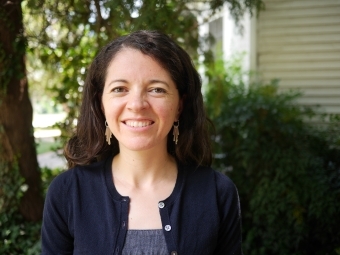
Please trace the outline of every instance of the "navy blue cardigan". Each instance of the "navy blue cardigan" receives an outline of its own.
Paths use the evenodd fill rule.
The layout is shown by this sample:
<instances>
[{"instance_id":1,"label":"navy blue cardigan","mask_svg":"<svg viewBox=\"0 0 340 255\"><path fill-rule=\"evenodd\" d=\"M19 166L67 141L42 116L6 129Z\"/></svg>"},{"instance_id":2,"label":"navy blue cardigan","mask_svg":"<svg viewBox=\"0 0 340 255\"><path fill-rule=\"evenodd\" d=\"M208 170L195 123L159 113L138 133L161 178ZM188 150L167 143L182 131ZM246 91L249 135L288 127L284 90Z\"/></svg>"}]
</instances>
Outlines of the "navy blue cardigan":
<instances>
[{"instance_id":1,"label":"navy blue cardigan","mask_svg":"<svg viewBox=\"0 0 340 255\"><path fill-rule=\"evenodd\" d=\"M79 166L62 173L54 179L49 188L45 203L42 230L42 254L98 254L102 255L111 254L121 254L127 229L129 198L120 195L114 187L111 168L112 157L108 159L88 166ZM177 180L172 194L166 199L159 202L159 210L169 254L174 255L207 255L211 254L215 255L242 254L241 247L241 225L239 199L235 186L228 177L210 168L201 167L197 168L183 166L179 166Z\"/></svg>"}]
</instances>

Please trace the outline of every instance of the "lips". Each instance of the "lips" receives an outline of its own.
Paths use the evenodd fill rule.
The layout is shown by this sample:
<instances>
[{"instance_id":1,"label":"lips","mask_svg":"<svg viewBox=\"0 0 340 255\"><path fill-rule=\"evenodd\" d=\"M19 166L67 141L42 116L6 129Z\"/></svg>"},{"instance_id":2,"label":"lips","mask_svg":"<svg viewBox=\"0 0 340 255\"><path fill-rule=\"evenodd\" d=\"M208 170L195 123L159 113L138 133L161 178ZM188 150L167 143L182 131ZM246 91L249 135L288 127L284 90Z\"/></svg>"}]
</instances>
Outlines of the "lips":
<instances>
[{"instance_id":1,"label":"lips","mask_svg":"<svg viewBox=\"0 0 340 255\"><path fill-rule=\"evenodd\" d=\"M130 127L145 127L150 125L154 122L150 121L145 121L147 120L142 121L128 120L123 122L125 123L125 124Z\"/></svg>"}]
</instances>

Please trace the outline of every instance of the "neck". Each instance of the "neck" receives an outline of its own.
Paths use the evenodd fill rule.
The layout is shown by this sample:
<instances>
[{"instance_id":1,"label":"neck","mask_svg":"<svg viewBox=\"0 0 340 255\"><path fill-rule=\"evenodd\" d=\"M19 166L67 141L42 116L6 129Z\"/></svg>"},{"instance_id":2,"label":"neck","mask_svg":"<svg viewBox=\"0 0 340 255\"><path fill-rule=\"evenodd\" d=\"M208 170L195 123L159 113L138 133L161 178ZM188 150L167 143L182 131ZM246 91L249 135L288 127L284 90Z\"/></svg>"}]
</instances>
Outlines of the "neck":
<instances>
[{"instance_id":1,"label":"neck","mask_svg":"<svg viewBox=\"0 0 340 255\"><path fill-rule=\"evenodd\" d=\"M115 156L115 157L112 163L113 175L116 181L122 182L126 185L137 187L154 185L165 180L172 179L177 175L177 169L175 159L170 155L166 151L162 153L154 151L129 151L121 149L119 154Z\"/></svg>"}]
</instances>

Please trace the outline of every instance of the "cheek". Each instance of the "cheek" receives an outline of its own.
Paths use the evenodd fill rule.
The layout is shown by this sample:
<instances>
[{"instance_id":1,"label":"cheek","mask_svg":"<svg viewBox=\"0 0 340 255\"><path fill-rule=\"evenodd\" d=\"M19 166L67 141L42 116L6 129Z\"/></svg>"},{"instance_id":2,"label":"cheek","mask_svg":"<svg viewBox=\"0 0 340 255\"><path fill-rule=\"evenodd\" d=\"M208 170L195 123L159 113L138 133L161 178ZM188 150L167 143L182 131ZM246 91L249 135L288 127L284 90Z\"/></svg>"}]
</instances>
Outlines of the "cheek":
<instances>
[{"instance_id":1,"label":"cheek","mask_svg":"<svg viewBox=\"0 0 340 255\"><path fill-rule=\"evenodd\" d=\"M109 98L105 98L105 96L102 100L102 110L106 118L112 118L113 114L114 116L117 108L117 107L114 100L110 100Z\"/></svg>"},{"instance_id":2,"label":"cheek","mask_svg":"<svg viewBox=\"0 0 340 255\"><path fill-rule=\"evenodd\" d=\"M167 107L162 107L158 108L158 115L163 119L165 123L170 123L168 124L172 125L176 118L177 114L177 107L175 105L171 105Z\"/></svg>"},{"instance_id":3,"label":"cheek","mask_svg":"<svg viewBox=\"0 0 340 255\"><path fill-rule=\"evenodd\" d=\"M113 118L113 117L118 115L120 113L121 109L118 104L117 105L114 101L110 101L112 102L109 102L106 106L105 110L106 116Z\"/></svg>"}]
</instances>

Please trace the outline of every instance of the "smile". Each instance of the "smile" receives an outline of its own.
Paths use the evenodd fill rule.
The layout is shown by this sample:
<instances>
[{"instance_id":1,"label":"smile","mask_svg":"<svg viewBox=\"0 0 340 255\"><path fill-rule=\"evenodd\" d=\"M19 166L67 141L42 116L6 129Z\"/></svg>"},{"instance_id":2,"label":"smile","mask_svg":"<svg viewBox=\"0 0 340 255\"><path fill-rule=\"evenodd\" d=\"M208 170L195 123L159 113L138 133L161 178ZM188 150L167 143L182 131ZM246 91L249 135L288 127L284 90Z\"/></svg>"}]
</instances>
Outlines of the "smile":
<instances>
[{"instance_id":1,"label":"smile","mask_svg":"<svg viewBox=\"0 0 340 255\"><path fill-rule=\"evenodd\" d=\"M133 127L144 127L148 126L152 124L152 121L131 121L133 120L129 121L131 120L123 122L128 126Z\"/></svg>"}]
</instances>

